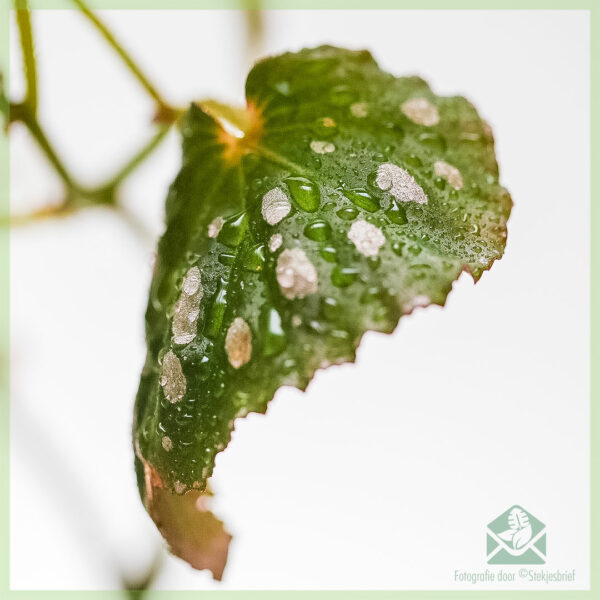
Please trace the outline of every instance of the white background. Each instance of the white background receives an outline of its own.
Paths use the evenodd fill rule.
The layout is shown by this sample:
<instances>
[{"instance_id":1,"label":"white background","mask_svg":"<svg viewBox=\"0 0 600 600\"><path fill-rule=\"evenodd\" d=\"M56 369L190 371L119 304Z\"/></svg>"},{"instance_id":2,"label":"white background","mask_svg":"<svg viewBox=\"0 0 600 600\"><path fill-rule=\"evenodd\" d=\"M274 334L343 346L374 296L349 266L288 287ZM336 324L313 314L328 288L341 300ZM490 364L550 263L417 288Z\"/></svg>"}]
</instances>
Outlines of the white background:
<instances>
[{"instance_id":1,"label":"white background","mask_svg":"<svg viewBox=\"0 0 600 600\"><path fill-rule=\"evenodd\" d=\"M485 570L485 524L518 502L548 525L548 569L576 569L575 588L589 586L589 21L587 12L286 11L267 13L264 52L271 53L324 43L371 49L381 66L397 75L421 74L438 94L467 94L495 130L502 180L514 197L506 255L475 287L466 275L457 283L445 309L428 308L403 319L394 335L367 334L356 363L319 372L306 394L282 388L266 413L238 421L232 444L217 460L215 510L234 535L223 584L169 556L155 585L161 588L457 588L453 570ZM14 229L11 244L12 391L11 492L11 587L85 589L119 587L119 570L130 578L143 571L161 541L136 494L130 439L132 405L144 356L143 321L153 244L141 242L117 216L100 210L89 210L72 217ZM66 161L83 181L99 181L150 136L151 103L94 31L76 12L36 12L42 120ZM242 15L234 12L138 12L107 12L103 16L173 103L209 97L240 102L247 63ZM21 212L59 198L62 189L19 126L11 131L12 212ZM158 235L166 189L178 169L178 140L175 134L123 189L124 200ZM23 88L16 37L13 30L12 90L16 97Z\"/></svg>"}]
</instances>

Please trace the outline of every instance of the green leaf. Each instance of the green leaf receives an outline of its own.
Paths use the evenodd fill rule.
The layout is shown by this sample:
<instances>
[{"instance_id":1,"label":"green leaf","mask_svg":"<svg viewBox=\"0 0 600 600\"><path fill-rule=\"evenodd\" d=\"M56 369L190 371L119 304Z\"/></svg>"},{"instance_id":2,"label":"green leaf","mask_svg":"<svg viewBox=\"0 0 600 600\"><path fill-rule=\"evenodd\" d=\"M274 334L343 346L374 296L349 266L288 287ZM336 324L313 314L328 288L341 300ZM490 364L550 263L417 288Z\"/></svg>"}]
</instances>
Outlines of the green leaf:
<instances>
[{"instance_id":1,"label":"green leaf","mask_svg":"<svg viewBox=\"0 0 600 600\"><path fill-rule=\"evenodd\" d=\"M397 78L380 70L369 53L322 47L263 60L252 69L246 85L247 111L218 118L192 104L182 123L183 163L166 201L166 231L161 239L146 318L148 351L136 404L134 431L140 489L148 507L153 485L180 495L189 489L202 493L213 470L216 455L228 445L236 418L265 410L276 390L284 384L304 389L318 368L353 360L362 335L368 330L392 332L401 316L420 306L444 303L454 280L466 269L477 280L503 253L512 201L499 183L491 130L466 99L437 97L420 77ZM215 115L219 105L215 103L205 109Z\"/></svg>"}]
</instances>

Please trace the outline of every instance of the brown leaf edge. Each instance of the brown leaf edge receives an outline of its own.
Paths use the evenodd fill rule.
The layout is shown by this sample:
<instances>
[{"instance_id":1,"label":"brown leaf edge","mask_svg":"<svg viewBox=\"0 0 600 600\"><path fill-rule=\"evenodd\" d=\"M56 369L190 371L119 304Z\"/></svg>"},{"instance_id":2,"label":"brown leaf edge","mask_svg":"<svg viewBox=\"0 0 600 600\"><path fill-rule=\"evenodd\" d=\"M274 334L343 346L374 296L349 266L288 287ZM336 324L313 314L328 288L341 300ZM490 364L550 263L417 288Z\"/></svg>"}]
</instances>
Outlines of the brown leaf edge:
<instances>
[{"instance_id":1,"label":"brown leaf edge","mask_svg":"<svg viewBox=\"0 0 600 600\"><path fill-rule=\"evenodd\" d=\"M191 489L182 494L174 493L166 487L156 469L137 452L137 457L143 465L145 489L143 500L147 511L167 543L171 553L187 562L194 568L200 570L209 569L215 580L221 581L227 561L229 546L232 536L226 530L222 521L216 517L210 509L212 493L208 488L203 491Z\"/></svg>"}]
</instances>

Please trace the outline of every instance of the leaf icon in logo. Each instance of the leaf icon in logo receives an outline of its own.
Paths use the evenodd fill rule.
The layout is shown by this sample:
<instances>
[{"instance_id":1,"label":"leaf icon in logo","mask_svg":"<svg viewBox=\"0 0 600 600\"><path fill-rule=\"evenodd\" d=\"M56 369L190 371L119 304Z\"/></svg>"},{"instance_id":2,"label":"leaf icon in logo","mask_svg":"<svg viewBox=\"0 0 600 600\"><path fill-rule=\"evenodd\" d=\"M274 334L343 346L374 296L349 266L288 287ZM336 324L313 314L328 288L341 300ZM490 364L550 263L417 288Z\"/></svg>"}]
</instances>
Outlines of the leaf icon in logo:
<instances>
[{"instance_id":1,"label":"leaf icon in logo","mask_svg":"<svg viewBox=\"0 0 600 600\"><path fill-rule=\"evenodd\" d=\"M515 506L510 512L508 516L508 523L511 529L516 530L524 528L529 525L529 519L527 514L521 509Z\"/></svg>"},{"instance_id":2,"label":"leaf icon in logo","mask_svg":"<svg viewBox=\"0 0 600 600\"><path fill-rule=\"evenodd\" d=\"M527 524L525 527L517 531L514 536L512 540L513 546L515 549L519 549L526 545L532 537L532 528L530 524Z\"/></svg>"},{"instance_id":3,"label":"leaf icon in logo","mask_svg":"<svg viewBox=\"0 0 600 600\"><path fill-rule=\"evenodd\" d=\"M507 530L502 532L497 535L503 540L506 541L512 541L513 538L515 534L518 530L509 529Z\"/></svg>"},{"instance_id":4,"label":"leaf icon in logo","mask_svg":"<svg viewBox=\"0 0 600 600\"><path fill-rule=\"evenodd\" d=\"M522 509L515 507L510 512L507 519L510 529L504 531L498 534L501 539L508 542L512 541L513 548L516 550L521 548L527 544L532 537L532 528L527 514Z\"/></svg>"}]
</instances>

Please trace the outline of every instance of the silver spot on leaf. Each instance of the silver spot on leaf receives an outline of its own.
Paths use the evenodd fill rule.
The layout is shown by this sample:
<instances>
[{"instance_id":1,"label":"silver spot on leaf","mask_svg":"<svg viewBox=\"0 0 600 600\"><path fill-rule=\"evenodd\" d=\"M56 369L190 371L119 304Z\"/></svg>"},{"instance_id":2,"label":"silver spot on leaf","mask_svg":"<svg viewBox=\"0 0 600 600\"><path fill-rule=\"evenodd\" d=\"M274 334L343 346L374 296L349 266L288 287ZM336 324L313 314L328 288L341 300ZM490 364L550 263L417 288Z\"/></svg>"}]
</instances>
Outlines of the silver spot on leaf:
<instances>
[{"instance_id":1,"label":"silver spot on leaf","mask_svg":"<svg viewBox=\"0 0 600 600\"><path fill-rule=\"evenodd\" d=\"M249 326L243 318L238 317L234 319L227 332L225 340L225 349L230 363L236 370L250 361L252 350L252 334Z\"/></svg>"},{"instance_id":2,"label":"silver spot on leaf","mask_svg":"<svg viewBox=\"0 0 600 600\"><path fill-rule=\"evenodd\" d=\"M269 241L269 249L271 252L275 252L281 247L283 240L282 235L278 233L273 235L272 235Z\"/></svg>"},{"instance_id":3,"label":"silver spot on leaf","mask_svg":"<svg viewBox=\"0 0 600 600\"><path fill-rule=\"evenodd\" d=\"M430 126L436 125L439 121L439 114L437 109L428 99L421 97L417 98L412 98L404 102L401 107L402 112L411 120L416 123L421 125Z\"/></svg>"},{"instance_id":4,"label":"silver spot on leaf","mask_svg":"<svg viewBox=\"0 0 600 600\"><path fill-rule=\"evenodd\" d=\"M179 358L170 349L163 357L160 382L166 399L173 403L180 401L184 397L186 390L186 380L184 376Z\"/></svg>"},{"instance_id":5,"label":"silver spot on leaf","mask_svg":"<svg viewBox=\"0 0 600 600\"><path fill-rule=\"evenodd\" d=\"M379 250L384 244L386 240L385 236L379 228L364 220L358 220L352 224L348 233L348 237L354 244L360 253L368 257L377 255Z\"/></svg>"},{"instance_id":6,"label":"silver spot on leaf","mask_svg":"<svg viewBox=\"0 0 600 600\"><path fill-rule=\"evenodd\" d=\"M353 116L359 118L364 118L368 116L368 107L367 103L363 102L358 102L350 105L350 111Z\"/></svg>"},{"instance_id":7,"label":"silver spot on leaf","mask_svg":"<svg viewBox=\"0 0 600 600\"><path fill-rule=\"evenodd\" d=\"M216 238L219 234L225 222L223 216L218 216L212 220L208 227L208 238Z\"/></svg>"},{"instance_id":8,"label":"silver spot on leaf","mask_svg":"<svg viewBox=\"0 0 600 600\"><path fill-rule=\"evenodd\" d=\"M288 198L282 189L278 187L276 187L265 194L262 199L262 204L261 213L266 222L270 225L275 225L288 215L291 209L291 204Z\"/></svg>"},{"instance_id":9,"label":"silver spot on leaf","mask_svg":"<svg viewBox=\"0 0 600 600\"><path fill-rule=\"evenodd\" d=\"M172 450L173 446L173 443L170 437L166 436L163 436L161 442L163 449L168 452Z\"/></svg>"},{"instance_id":10,"label":"silver spot on leaf","mask_svg":"<svg viewBox=\"0 0 600 600\"><path fill-rule=\"evenodd\" d=\"M302 298L317 291L318 279L317 271L303 250L299 248L285 249L279 256L276 269L277 280L284 296L289 299Z\"/></svg>"},{"instance_id":11,"label":"silver spot on leaf","mask_svg":"<svg viewBox=\"0 0 600 600\"><path fill-rule=\"evenodd\" d=\"M463 180L460 171L452 165L443 161L437 161L434 165L434 171L437 176L442 177L456 190L463 188Z\"/></svg>"},{"instance_id":12,"label":"silver spot on leaf","mask_svg":"<svg viewBox=\"0 0 600 600\"><path fill-rule=\"evenodd\" d=\"M319 141L315 140L310 143L310 147L315 153L320 154L325 154L333 152L335 150L335 146L333 143L326 141Z\"/></svg>"},{"instance_id":13,"label":"silver spot on leaf","mask_svg":"<svg viewBox=\"0 0 600 600\"><path fill-rule=\"evenodd\" d=\"M174 482L174 490L177 494L181 495L182 494L186 491L187 486L183 483L178 480Z\"/></svg>"},{"instance_id":14,"label":"silver spot on leaf","mask_svg":"<svg viewBox=\"0 0 600 600\"><path fill-rule=\"evenodd\" d=\"M403 202L415 202L421 204L426 204L428 199L424 191L411 174L393 163L384 163L379 166L377 171L376 182L379 188L392 194L394 197Z\"/></svg>"},{"instance_id":15,"label":"silver spot on leaf","mask_svg":"<svg viewBox=\"0 0 600 600\"><path fill-rule=\"evenodd\" d=\"M185 344L191 342L196 336L200 302L203 295L203 290L201 282L201 274L199 268L195 266L189 269L183 281L181 294L175 306L172 326L173 338L174 344Z\"/></svg>"}]
</instances>

